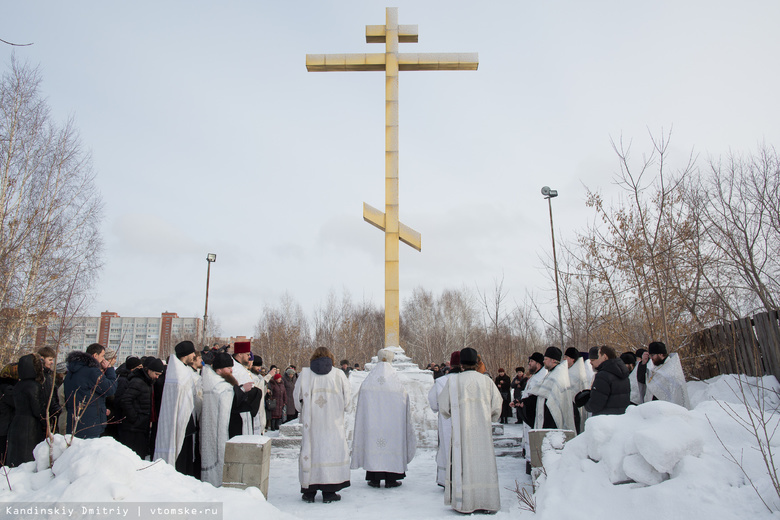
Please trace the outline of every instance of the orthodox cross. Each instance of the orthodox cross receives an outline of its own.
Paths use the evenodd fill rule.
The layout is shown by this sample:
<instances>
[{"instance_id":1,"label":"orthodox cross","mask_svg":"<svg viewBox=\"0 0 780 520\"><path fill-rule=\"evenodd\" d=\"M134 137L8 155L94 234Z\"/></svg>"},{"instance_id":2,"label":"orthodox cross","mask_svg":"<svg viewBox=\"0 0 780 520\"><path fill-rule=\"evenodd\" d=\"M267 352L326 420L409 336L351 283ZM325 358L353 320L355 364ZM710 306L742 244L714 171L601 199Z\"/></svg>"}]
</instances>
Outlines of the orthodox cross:
<instances>
[{"instance_id":1,"label":"orthodox cross","mask_svg":"<svg viewBox=\"0 0 780 520\"><path fill-rule=\"evenodd\" d=\"M364 203L363 216L364 220L385 232L385 347L399 347L399 318L400 312L399 289L399 241L421 251L421 234L399 221L398 173L399 169L399 133L398 129L399 71L432 70L478 70L478 53L398 53L398 43L418 43L418 25L398 25L398 8L386 8L386 25L366 25L366 43L385 43L385 54L306 54L306 69L311 72L332 71L385 71L386 111L385 128L385 212Z\"/></svg>"}]
</instances>

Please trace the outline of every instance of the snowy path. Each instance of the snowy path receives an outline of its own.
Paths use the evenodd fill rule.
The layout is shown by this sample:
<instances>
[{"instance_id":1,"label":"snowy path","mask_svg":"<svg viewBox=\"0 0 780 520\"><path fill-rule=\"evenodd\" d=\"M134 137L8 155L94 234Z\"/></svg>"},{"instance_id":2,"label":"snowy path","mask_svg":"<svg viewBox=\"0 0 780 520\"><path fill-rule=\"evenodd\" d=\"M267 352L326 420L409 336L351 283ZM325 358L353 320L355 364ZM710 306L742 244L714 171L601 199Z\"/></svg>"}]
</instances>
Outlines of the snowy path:
<instances>
[{"instance_id":1,"label":"snowy path","mask_svg":"<svg viewBox=\"0 0 780 520\"><path fill-rule=\"evenodd\" d=\"M352 470L351 486L341 491L342 501L323 505L320 493L315 504L302 503L298 478L298 458L271 458L268 502L280 510L300 518L339 519L359 518L364 520L394 518L405 519L425 519L448 518L463 516L443 504L443 490L435 482L436 473L435 450L420 449L410 464L402 486L394 489L371 488L366 484L364 470ZM515 494L506 488L514 489L516 479L522 485L530 485L530 478L525 475L525 461L521 458L505 456L497 458L501 495L501 511L495 516L516 515L520 512ZM522 426L505 424L505 435L522 436Z\"/></svg>"}]
</instances>

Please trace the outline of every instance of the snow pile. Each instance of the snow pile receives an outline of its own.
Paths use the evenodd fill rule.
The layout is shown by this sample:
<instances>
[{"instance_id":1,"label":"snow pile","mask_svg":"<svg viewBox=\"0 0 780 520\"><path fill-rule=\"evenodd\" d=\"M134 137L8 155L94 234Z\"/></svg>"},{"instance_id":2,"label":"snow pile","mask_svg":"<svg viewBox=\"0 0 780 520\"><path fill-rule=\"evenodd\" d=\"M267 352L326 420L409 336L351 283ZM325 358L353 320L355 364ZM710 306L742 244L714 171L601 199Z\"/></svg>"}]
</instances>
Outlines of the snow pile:
<instances>
[{"instance_id":1,"label":"snow pile","mask_svg":"<svg viewBox=\"0 0 780 520\"><path fill-rule=\"evenodd\" d=\"M542 459L548 476L537 494L537 515L544 519L579 518L585 512L587 517L601 519L716 518L720 520L744 518L774 518L762 502L740 468L728 459L727 449L742 461L742 466L768 504L776 510L780 509L780 502L768 476L762 455L755 448L757 441L717 402L705 400L691 411L670 403L657 401L630 408L622 416L599 416L588 419L584 433L567 443L561 455ZM773 415L770 421L770 430L777 427L779 416ZM734 411L745 417L745 406L732 406ZM780 437L770 443L775 451L780 449Z\"/></svg>"},{"instance_id":2,"label":"snow pile","mask_svg":"<svg viewBox=\"0 0 780 520\"><path fill-rule=\"evenodd\" d=\"M8 470L8 481L0 477L0 503L63 503L127 502L194 503L210 502L223 503L223 518L247 518L271 516L275 518L294 518L268 503L257 488L238 489L216 488L209 484L181 474L162 460L151 462L140 459L132 450L110 438L84 440L73 437L71 447L67 446L66 437L55 435L52 446L53 465L49 466L49 447L46 442L39 444L34 451L35 461Z\"/></svg>"},{"instance_id":3,"label":"snow pile","mask_svg":"<svg viewBox=\"0 0 780 520\"><path fill-rule=\"evenodd\" d=\"M705 381L692 381L687 383L688 391L693 409L703 401L715 400L727 403L741 404L746 400L752 407L757 408L759 402L763 402L766 410L776 412L780 411L780 384L774 376L755 377L732 374L724 374Z\"/></svg>"}]
</instances>

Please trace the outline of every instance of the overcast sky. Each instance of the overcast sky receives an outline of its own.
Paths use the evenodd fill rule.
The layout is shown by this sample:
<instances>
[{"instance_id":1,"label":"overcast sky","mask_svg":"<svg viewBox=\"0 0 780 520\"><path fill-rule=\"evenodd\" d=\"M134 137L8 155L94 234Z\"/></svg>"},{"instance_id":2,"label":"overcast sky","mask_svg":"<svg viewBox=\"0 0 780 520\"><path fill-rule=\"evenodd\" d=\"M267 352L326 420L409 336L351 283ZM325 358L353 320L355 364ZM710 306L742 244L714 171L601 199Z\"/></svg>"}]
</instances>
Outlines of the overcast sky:
<instances>
[{"instance_id":1,"label":"overcast sky","mask_svg":"<svg viewBox=\"0 0 780 520\"><path fill-rule=\"evenodd\" d=\"M91 312L110 310L125 316L158 316L165 311L203 317L207 252L219 255L211 271L209 314L220 320L225 335L252 335L264 305L277 305L286 291L310 314L334 291L384 304L384 236L362 220L362 202L384 208L384 74L380 72L306 72L305 54L384 52L383 45L365 43L365 25L384 25L386 3L374 1L71 1L4 2L0 24L0 39L33 45L16 49L0 44L4 70L12 54L42 68L43 90L58 121L72 115L92 156L104 202L104 265ZM693 150L701 159L780 142L780 31L780 2L767 0L565 1L398 1L399 23L419 25L419 44L400 44L400 52L479 52L479 71L400 73L400 220L422 234L422 254L401 244L400 277L402 303L418 285L434 292L464 287L488 289L502 276L511 300L521 301L527 291L553 298L540 258L550 254L549 214L539 188L548 184L561 194L553 203L557 240L569 240L594 216L584 203L585 186L611 193L610 181L618 166L609 139L633 139L636 157L650 150L648 133L673 128L672 148L682 159Z\"/></svg>"}]
</instances>

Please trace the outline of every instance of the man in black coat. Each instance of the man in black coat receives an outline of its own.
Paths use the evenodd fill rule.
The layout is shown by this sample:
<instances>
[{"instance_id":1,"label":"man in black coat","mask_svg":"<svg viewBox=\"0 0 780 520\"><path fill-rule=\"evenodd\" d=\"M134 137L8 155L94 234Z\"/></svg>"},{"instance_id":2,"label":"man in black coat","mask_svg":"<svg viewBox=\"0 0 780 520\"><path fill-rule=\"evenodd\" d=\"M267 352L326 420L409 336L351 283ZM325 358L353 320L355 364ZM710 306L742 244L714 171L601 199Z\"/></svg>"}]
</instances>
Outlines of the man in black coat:
<instances>
[{"instance_id":1,"label":"man in black coat","mask_svg":"<svg viewBox=\"0 0 780 520\"><path fill-rule=\"evenodd\" d=\"M134 371L128 378L128 386L119 400L119 406L124 417L123 421L119 426L119 436L118 440L135 451L142 459L151 453L151 430L152 422L157 420L157 412L153 392L154 384L164 370L163 362L155 357L146 358L142 369Z\"/></svg>"},{"instance_id":2,"label":"man in black coat","mask_svg":"<svg viewBox=\"0 0 780 520\"><path fill-rule=\"evenodd\" d=\"M44 377L41 360L36 354L28 354L19 359L18 369L19 381L15 386L13 395L15 408L15 413L9 427L6 466L14 467L26 462L33 460L33 451L36 445L45 439L45 419L44 409L45 403L42 398Z\"/></svg>"},{"instance_id":3,"label":"man in black coat","mask_svg":"<svg viewBox=\"0 0 780 520\"><path fill-rule=\"evenodd\" d=\"M105 348L97 343L93 343L87 348L86 352L74 351L68 354L66 360L68 369L64 382L65 405L68 415L66 431L80 438L98 438L104 430L107 422L106 403L106 398L114 394L116 387L116 373L114 369L115 357L110 361L105 359Z\"/></svg>"},{"instance_id":4,"label":"man in black coat","mask_svg":"<svg viewBox=\"0 0 780 520\"><path fill-rule=\"evenodd\" d=\"M623 414L630 403L630 382L628 378L630 372L624 363L617 355L616 351L608 346L601 346L599 350L599 357L591 362L597 371L591 389L589 398L584 408L594 415Z\"/></svg>"}]
</instances>

